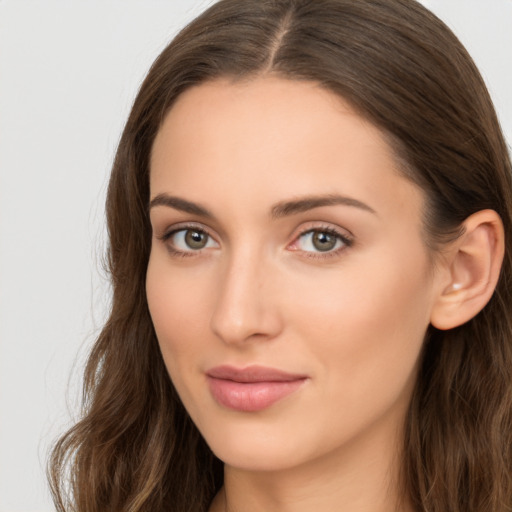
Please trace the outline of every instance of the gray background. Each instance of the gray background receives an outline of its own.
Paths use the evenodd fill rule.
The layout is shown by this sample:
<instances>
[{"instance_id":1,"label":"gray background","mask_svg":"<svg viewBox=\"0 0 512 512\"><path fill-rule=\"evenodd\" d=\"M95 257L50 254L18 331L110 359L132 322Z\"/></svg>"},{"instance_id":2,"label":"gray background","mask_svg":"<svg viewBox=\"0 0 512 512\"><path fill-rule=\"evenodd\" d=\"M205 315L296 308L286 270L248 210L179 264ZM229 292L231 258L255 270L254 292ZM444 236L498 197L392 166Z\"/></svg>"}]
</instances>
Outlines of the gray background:
<instances>
[{"instance_id":1,"label":"gray background","mask_svg":"<svg viewBox=\"0 0 512 512\"><path fill-rule=\"evenodd\" d=\"M210 4L211 0L59 0L0 0L0 512L42 512L52 510L44 477L44 466L49 444L77 412L81 369L86 352L103 321L108 297L108 286L100 266L104 246L103 203L109 170L122 126L141 80L153 59L181 26ZM426 4L453 28L478 63L493 96L508 140L512 142L512 30L512 0L423 0Z\"/></svg>"}]
</instances>

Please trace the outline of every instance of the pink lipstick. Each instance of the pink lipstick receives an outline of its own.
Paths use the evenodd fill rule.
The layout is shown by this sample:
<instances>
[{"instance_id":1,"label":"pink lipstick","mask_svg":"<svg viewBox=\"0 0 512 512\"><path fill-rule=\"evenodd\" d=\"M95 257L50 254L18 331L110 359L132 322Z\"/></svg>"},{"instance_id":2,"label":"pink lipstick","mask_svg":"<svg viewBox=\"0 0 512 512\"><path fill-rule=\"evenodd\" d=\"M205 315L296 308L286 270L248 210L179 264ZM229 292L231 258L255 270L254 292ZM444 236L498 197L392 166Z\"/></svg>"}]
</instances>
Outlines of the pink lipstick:
<instances>
[{"instance_id":1,"label":"pink lipstick","mask_svg":"<svg viewBox=\"0 0 512 512\"><path fill-rule=\"evenodd\" d=\"M241 369L230 366L219 366L209 370L207 374L210 391L214 399L221 405L230 409L246 412L256 412L264 409L299 389L307 379L306 375L292 374L277 369L259 366L251 366Z\"/></svg>"}]
</instances>

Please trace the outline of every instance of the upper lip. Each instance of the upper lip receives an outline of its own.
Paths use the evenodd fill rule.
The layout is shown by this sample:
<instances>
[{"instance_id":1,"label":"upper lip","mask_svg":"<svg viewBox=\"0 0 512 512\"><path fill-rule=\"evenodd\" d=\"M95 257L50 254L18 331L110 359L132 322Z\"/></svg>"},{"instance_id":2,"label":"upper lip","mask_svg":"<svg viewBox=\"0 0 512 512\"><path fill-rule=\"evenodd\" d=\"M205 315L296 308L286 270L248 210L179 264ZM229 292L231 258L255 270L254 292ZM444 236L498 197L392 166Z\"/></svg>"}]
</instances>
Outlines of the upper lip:
<instances>
[{"instance_id":1,"label":"upper lip","mask_svg":"<svg viewBox=\"0 0 512 512\"><path fill-rule=\"evenodd\" d=\"M209 377L243 383L266 382L287 382L306 379L307 375L286 372L275 368L253 365L243 368L239 368L227 365L222 365L210 369L206 372Z\"/></svg>"}]
</instances>

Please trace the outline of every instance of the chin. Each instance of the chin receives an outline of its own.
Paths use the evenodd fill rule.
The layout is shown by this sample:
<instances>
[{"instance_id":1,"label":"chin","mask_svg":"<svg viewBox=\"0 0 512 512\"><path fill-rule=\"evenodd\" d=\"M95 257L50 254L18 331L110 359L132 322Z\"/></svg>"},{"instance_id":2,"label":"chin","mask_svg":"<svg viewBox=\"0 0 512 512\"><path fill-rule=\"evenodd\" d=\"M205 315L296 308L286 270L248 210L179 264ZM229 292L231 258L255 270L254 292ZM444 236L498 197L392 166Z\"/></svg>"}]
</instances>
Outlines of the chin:
<instances>
[{"instance_id":1,"label":"chin","mask_svg":"<svg viewBox=\"0 0 512 512\"><path fill-rule=\"evenodd\" d=\"M297 451L279 445L274 443L248 442L238 442L238 440L233 440L228 443L213 443L209 445L215 455L227 465L234 468L247 471L261 472L282 471L298 465L302 462L298 456Z\"/></svg>"},{"instance_id":2,"label":"chin","mask_svg":"<svg viewBox=\"0 0 512 512\"><path fill-rule=\"evenodd\" d=\"M279 471L298 466L310 459L318 456L322 447L318 445L318 440L311 439L312 433L297 426L290 428L286 421L276 422L266 417L258 418L249 415L248 416L220 422L216 424L210 423L206 429L199 429L213 453L228 466L248 471Z\"/></svg>"}]
</instances>

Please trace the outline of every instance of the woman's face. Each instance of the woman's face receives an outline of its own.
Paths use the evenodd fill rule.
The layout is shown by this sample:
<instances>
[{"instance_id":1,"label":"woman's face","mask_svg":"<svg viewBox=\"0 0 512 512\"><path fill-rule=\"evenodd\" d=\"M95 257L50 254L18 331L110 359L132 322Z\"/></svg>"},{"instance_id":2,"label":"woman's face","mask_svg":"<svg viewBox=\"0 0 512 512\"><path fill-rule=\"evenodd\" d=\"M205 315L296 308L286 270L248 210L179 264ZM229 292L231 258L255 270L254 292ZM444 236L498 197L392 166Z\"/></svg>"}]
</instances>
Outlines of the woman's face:
<instances>
[{"instance_id":1,"label":"woman's face","mask_svg":"<svg viewBox=\"0 0 512 512\"><path fill-rule=\"evenodd\" d=\"M342 99L312 83L266 77L244 82L215 81L192 88L182 94L166 118L156 138L151 159L151 221L154 233L147 277L148 303L167 370L188 412L215 454L230 466L260 470L283 469L333 456L345 460L361 455L362 448L372 453L376 460L393 452L410 398L417 363L438 286L422 236L422 192L399 174L392 152L377 128L360 117Z\"/></svg>"}]
</instances>

